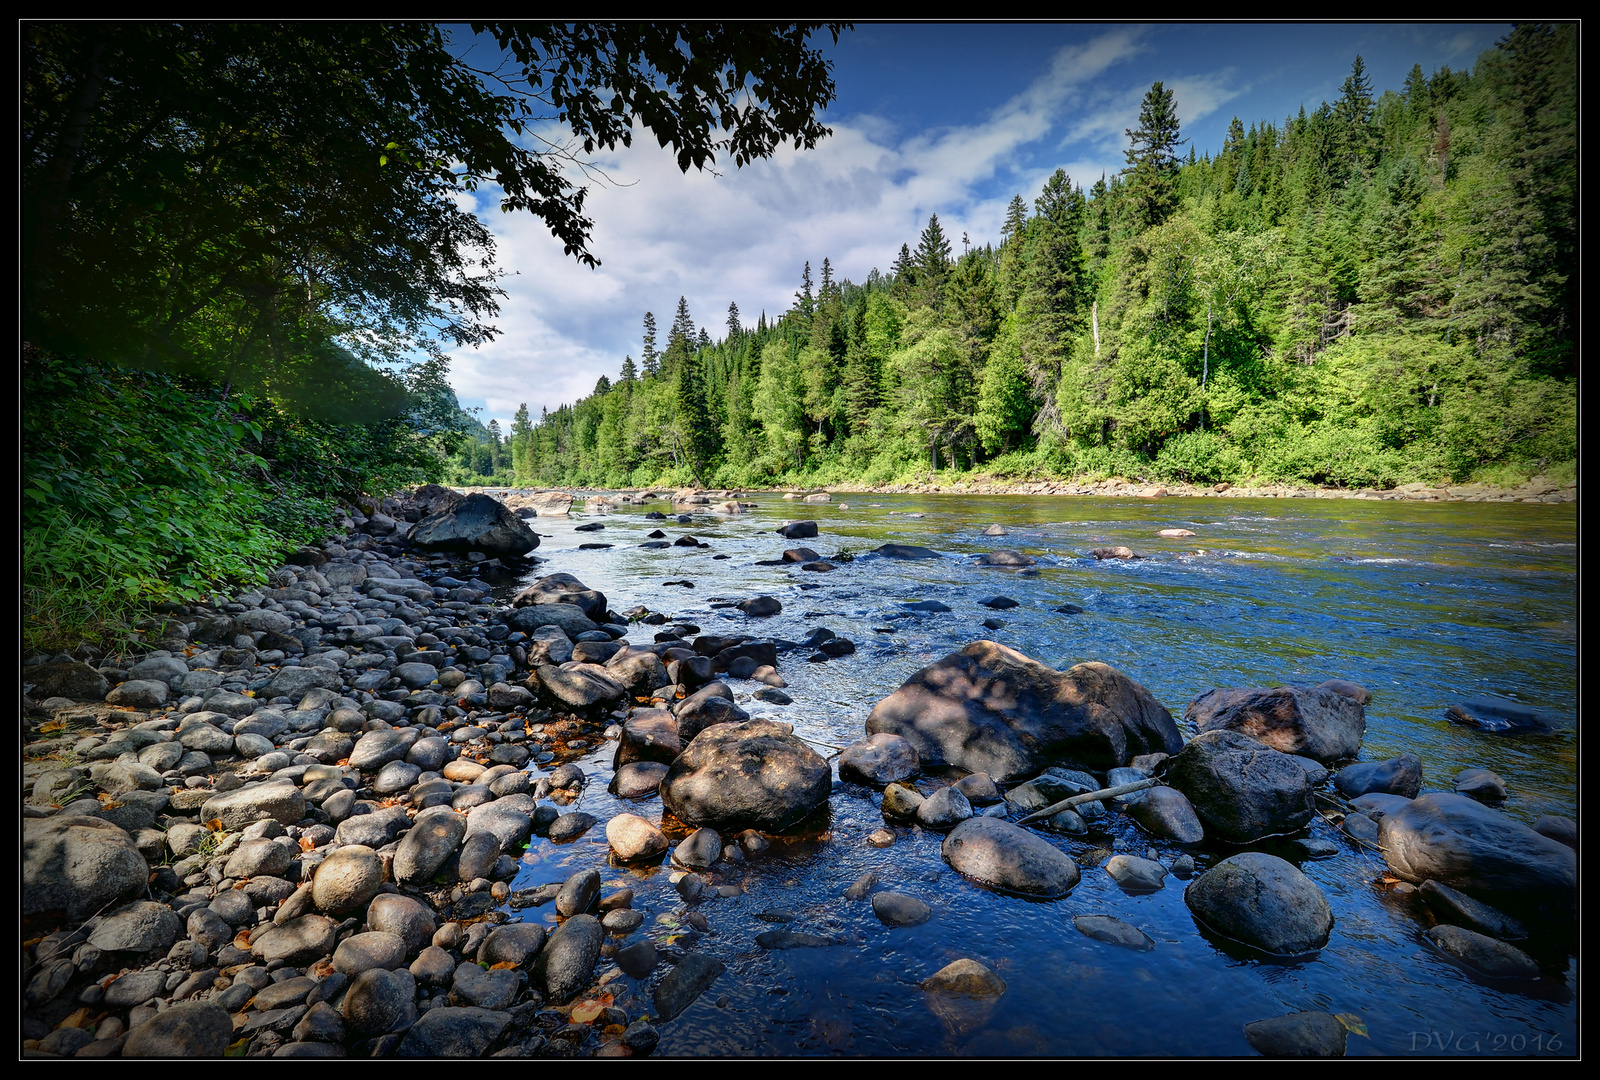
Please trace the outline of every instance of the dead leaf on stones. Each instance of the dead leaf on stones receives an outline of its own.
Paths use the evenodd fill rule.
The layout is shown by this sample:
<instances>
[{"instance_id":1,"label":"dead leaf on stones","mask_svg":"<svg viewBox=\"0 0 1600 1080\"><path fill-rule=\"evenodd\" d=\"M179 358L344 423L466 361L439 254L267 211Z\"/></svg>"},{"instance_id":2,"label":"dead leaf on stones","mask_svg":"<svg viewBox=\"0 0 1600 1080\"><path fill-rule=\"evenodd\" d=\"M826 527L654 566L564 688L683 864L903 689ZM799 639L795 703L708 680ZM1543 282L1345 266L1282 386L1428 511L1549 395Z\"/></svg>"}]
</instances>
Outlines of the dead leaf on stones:
<instances>
[{"instance_id":1,"label":"dead leaf on stones","mask_svg":"<svg viewBox=\"0 0 1600 1080\"><path fill-rule=\"evenodd\" d=\"M300 849L304 852L313 851L316 845L314 840L308 836L302 836L298 842Z\"/></svg>"},{"instance_id":2,"label":"dead leaf on stones","mask_svg":"<svg viewBox=\"0 0 1600 1080\"><path fill-rule=\"evenodd\" d=\"M247 1056L252 1037L247 1036L227 1046L222 1055L226 1058L243 1058Z\"/></svg>"},{"instance_id":3,"label":"dead leaf on stones","mask_svg":"<svg viewBox=\"0 0 1600 1080\"><path fill-rule=\"evenodd\" d=\"M220 832L224 831L224 826L221 819L213 819L204 823L205 827L212 832Z\"/></svg>"},{"instance_id":4,"label":"dead leaf on stones","mask_svg":"<svg viewBox=\"0 0 1600 1080\"><path fill-rule=\"evenodd\" d=\"M516 962L507 960L494 963L490 966L488 970L514 970L519 966Z\"/></svg>"},{"instance_id":5,"label":"dead leaf on stones","mask_svg":"<svg viewBox=\"0 0 1600 1080\"><path fill-rule=\"evenodd\" d=\"M605 1013L605 1007L597 1001L589 1000L573 1006L571 1013L571 1021L578 1023L591 1023Z\"/></svg>"},{"instance_id":6,"label":"dead leaf on stones","mask_svg":"<svg viewBox=\"0 0 1600 1080\"><path fill-rule=\"evenodd\" d=\"M67 725L63 720L53 720L47 722L39 727L38 731L41 733L51 733L65 729Z\"/></svg>"}]
</instances>

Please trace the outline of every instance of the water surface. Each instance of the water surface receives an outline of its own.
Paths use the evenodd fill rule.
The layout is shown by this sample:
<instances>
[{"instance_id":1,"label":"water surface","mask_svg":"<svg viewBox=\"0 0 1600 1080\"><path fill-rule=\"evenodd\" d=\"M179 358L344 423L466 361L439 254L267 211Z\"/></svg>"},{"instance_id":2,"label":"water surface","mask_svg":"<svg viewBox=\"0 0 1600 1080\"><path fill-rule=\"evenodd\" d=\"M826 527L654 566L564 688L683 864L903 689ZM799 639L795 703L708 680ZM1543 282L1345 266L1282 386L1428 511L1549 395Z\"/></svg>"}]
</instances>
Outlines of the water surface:
<instances>
[{"instance_id":1,"label":"water surface","mask_svg":"<svg viewBox=\"0 0 1600 1080\"><path fill-rule=\"evenodd\" d=\"M1101 660L1136 678L1179 719L1187 701L1213 687L1353 680L1371 689L1363 761L1412 752L1423 760L1424 790L1448 790L1461 768L1490 767L1509 782L1506 812L1528 824L1547 812L1576 817L1576 506L1300 499L1131 499L856 495L813 506L758 496L758 510L735 518L697 512L689 525L645 519L660 502L599 516L536 519L543 573L566 571L605 593L614 611L641 604L712 633L746 632L796 641L820 625L856 642L857 654L810 664L805 649L782 656L791 706L749 700L758 683L729 682L751 714L790 722L825 754L860 737L870 708L919 668L980 637L999 641L1055 668ZM1293 964L1267 960L1200 932L1182 900L1182 879L1151 895L1124 895L1091 852L1151 850L1168 866L1185 849L1149 838L1119 814L1086 840L1050 839L1081 861L1083 881L1066 899L1042 903L997 895L959 877L939 859L940 835L902 828L888 849L865 842L883 824L875 791L837 782L827 813L809 830L721 874L745 894L697 904L709 930L694 932L670 883L671 868L609 866L602 829L572 845L533 844L513 888L527 888L598 866L609 887L632 886L652 940L708 950L729 967L697 1004L663 1028L658 1054L773 1056L1250 1055L1243 1024L1307 1008L1352 1016L1367 1033L1348 1038L1349 1056L1575 1054L1577 965L1564 946L1540 952L1546 974L1535 984L1490 983L1449 962L1425 942L1426 917L1392 891L1380 854L1354 846L1322 820L1307 835L1339 843L1338 856L1308 861L1283 842L1266 849L1294 860L1328 895L1337 919L1327 948ZM1486 691L1547 709L1566 724L1557 734L1494 736L1447 722L1445 707ZM959 1008L927 998L917 983L960 956L981 960L1009 984L999 1001ZM933 905L935 916L921 927L890 929L842 891L866 872ZM659 798L626 804L609 796L610 744L579 760L589 778L578 806L603 820L624 810L661 821ZM1158 944L1143 954L1087 939L1070 922L1076 914L1111 914L1140 928ZM794 914L790 928L840 940L833 947L764 951L753 942L776 911ZM797 545L852 558L827 575L756 563ZM975 565L976 556L1005 546L1036 557L1037 574ZM649 1012L650 985L618 974L608 985L632 1015ZM718 605L765 592L783 602L782 614L758 621ZM903 563L870 553L887 541L931 546L941 559ZM653 528L704 540L706 548L640 549ZM788 542L772 531L790 517L817 520L818 538ZM1147 559L1095 562L1089 549L1121 543ZM952 612L912 615L902 605L930 598ZM995 612L977 601L999 593L1020 606ZM1203 866L1232 852L1204 846L1192 852ZM629 640L651 641L657 627L635 625ZM1190 528L1191 538L1158 539L1161 528ZM513 916L554 922L547 907ZM601 532L574 531L602 519ZM997 522L1009 535L982 535Z\"/></svg>"}]
</instances>

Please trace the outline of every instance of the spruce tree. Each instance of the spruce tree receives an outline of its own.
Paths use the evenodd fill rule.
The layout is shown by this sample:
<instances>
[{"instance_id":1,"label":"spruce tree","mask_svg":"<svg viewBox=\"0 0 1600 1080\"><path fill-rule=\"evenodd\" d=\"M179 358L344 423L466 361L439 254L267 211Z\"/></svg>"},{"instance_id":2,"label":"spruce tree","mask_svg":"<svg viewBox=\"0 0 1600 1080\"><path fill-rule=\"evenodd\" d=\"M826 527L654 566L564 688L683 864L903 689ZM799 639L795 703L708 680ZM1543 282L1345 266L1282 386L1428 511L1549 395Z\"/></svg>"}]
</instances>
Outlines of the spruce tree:
<instances>
[{"instance_id":1,"label":"spruce tree","mask_svg":"<svg viewBox=\"0 0 1600 1080\"><path fill-rule=\"evenodd\" d=\"M1125 186L1124 195L1134 233L1163 223L1177 206L1178 147L1188 140L1179 138L1179 120L1176 114L1173 93L1158 80L1144 97L1140 112L1140 128L1124 130L1131 143L1126 153Z\"/></svg>"},{"instance_id":2,"label":"spruce tree","mask_svg":"<svg viewBox=\"0 0 1600 1080\"><path fill-rule=\"evenodd\" d=\"M654 376L659 369L659 354L656 349L656 321L652 312L646 311L643 320L643 337L642 368L645 376Z\"/></svg>"},{"instance_id":3,"label":"spruce tree","mask_svg":"<svg viewBox=\"0 0 1600 1080\"><path fill-rule=\"evenodd\" d=\"M728 339L729 344L737 341L744 333L740 318L740 314L736 302L730 302L727 318Z\"/></svg>"},{"instance_id":4,"label":"spruce tree","mask_svg":"<svg viewBox=\"0 0 1600 1080\"><path fill-rule=\"evenodd\" d=\"M915 264L917 272L917 297L922 306L937 307L941 301L944 282L948 275L951 258L951 247L940 226L936 214L931 214L926 228L922 231L915 257Z\"/></svg>"}]
</instances>

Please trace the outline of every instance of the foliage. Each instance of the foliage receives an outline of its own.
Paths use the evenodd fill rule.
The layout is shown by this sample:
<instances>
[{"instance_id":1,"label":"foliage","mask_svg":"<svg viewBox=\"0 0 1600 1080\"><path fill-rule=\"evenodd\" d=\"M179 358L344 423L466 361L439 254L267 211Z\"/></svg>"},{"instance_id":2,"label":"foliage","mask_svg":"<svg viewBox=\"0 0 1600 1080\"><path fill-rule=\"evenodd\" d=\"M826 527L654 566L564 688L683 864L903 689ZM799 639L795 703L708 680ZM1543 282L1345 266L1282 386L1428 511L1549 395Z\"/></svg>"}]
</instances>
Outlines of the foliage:
<instances>
[{"instance_id":1,"label":"foliage","mask_svg":"<svg viewBox=\"0 0 1600 1080\"><path fill-rule=\"evenodd\" d=\"M687 476L669 440L690 403L713 418L700 474L724 485L906 482L957 467L994 475L1110 476L1371 486L1571 470L1576 457L1576 36L1572 25L1519 27L1468 72L1414 70L1402 92L1375 90L1359 56L1335 101L1276 122L1232 123L1220 152L1177 156L1183 142L1171 92L1160 82L1146 95L1123 172L1082 189L1058 169L1032 200L1012 198L998 247L973 247L954 262L937 216L866 282L835 281L827 257L816 289L807 263L793 307L774 321L694 349L704 401L685 399L669 371L643 374L625 400L612 391L561 407L526 437L541 483L598 484L626 474L636 484ZM594 432L628 432L622 470Z\"/></svg>"}]
</instances>

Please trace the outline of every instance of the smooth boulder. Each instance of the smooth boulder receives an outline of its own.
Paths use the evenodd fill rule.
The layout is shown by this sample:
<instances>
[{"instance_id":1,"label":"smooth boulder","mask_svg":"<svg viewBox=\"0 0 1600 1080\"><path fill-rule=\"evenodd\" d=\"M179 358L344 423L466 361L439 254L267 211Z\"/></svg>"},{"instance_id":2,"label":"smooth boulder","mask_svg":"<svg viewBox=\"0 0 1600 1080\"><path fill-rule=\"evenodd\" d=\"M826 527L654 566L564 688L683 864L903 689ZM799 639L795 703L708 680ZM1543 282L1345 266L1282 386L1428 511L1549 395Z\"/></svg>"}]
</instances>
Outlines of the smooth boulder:
<instances>
[{"instance_id":1,"label":"smooth boulder","mask_svg":"<svg viewBox=\"0 0 1600 1080\"><path fill-rule=\"evenodd\" d=\"M427 550L450 551L478 551L494 556L519 556L539 547L539 537L514 513L496 499L482 493L469 495L457 502L450 503L420 519L412 529L410 539L417 546Z\"/></svg>"},{"instance_id":2,"label":"smooth boulder","mask_svg":"<svg viewBox=\"0 0 1600 1080\"><path fill-rule=\"evenodd\" d=\"M1299 831L1309 823L1314 813L1313 794L1305 770L1290 757L1236 731L1219 730L1203 733L1184 747L1169 764L1164 778L1174 788L1186 796L1209 835L1235 843L1247 843L1269 836Z\"/></svg>"},{"instance_id":3,"label":"smooth boulder","mask_svg":"<svg viewBox=\"0 0 1600 1080\"><path fill-rule=\"evenodd\" d=\"M945 839L941 851L944 861L964 877L1003 892L1041 899L1055 899L1066 895L1080 881L1079 869L1070 857L1030 831L999 818L973 817L956 826Z\"/></svg>"},{"instance_id":4,"label":"smooth boulder","mask_svg":"<svg viewBox=\"0 0 1600 1080\"><path fill-rule=\"evenodd\" d=\"M1084 663L1060 673L1002 644L979 640L912 675L899 689L876 705L866 724L866 734L888 733L903 736L913 745L924 765L946 765L987 773L1000 783L1020 778L1062 758L1096 771L1126 765L1137 755L1155 752L1177 753L1183 742L1169 712L1141 685L1104 663Z\"/></svg>"},{"instance_id":5,"label":"smooth boulder","mask_svg":"<svg viewBox=\"0 0 1600 1080\"><path fill-rule=\"evenodd\" d=\"M1215 730L1238 731L1283 753L1306 756L1325 763L1353 757L1359 752L1365 728L1364 706L1358 697L1339 692L1325 684L1316 687L1238 688L1217 688L1195 697L1185 709L1184 718L1199 733Z\"/></svg>"},{"instance_id":6,"label":"smooth boulder","mask_svg":"<svg viewBox=\"0 0 1600 1080\"><path fill-rule=\"evenodd\" d=\"M1319 887L1294 866L1281 858L1259 852L1246 852L1220 862L1193 881L1185 892L1185 902L1197 920L1218 934L1274 955L1300 955L1321 949L1327 943L1334 921L1330 905Z\"/></svg>"},{"instance_id":7,"label":"smooth boulder","mask_svg":"<svg viewBox=\"0 0 1600 1080\"><path fill-rule=\"evenodd\" d=\"M659 788L667 809L686 824L736 831L745 827L777 832L798 822L827 802L832 776L828 762L784 726L763 719L711 726L700 732L669 769Z\"/></svg>"},{"instance_id":8,"label":"smooth boulder","mask_svg":"<svg viewBox=\"0 0 1600 1080\"><path fill-rule=\"evenodd\" d=\"M1452 793L1428 793L1383 816L1379 822L1379 843L1393 875L1418 884L1430 879L1446 884L1521 920L1537 924L1566 924L1577 916L1577 852L1502 813L1465 796Z\"/></svg>"}]
</instances>

